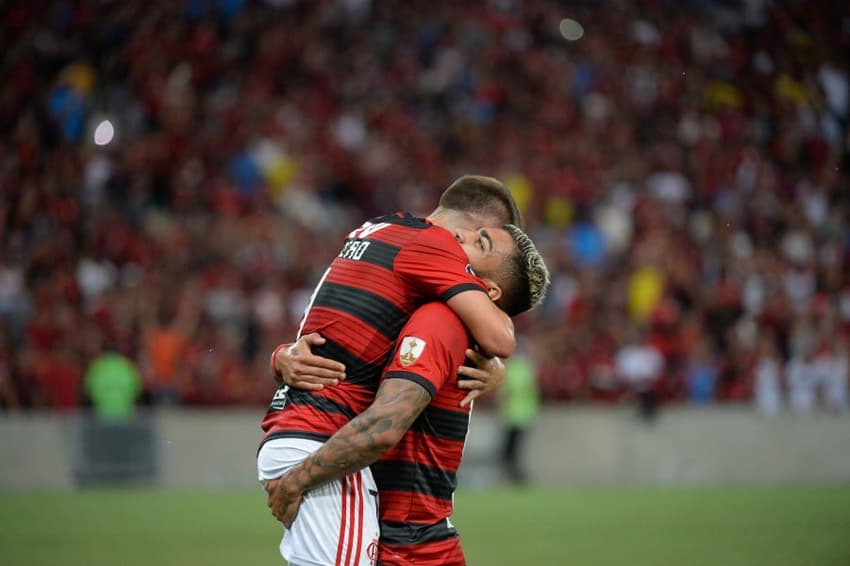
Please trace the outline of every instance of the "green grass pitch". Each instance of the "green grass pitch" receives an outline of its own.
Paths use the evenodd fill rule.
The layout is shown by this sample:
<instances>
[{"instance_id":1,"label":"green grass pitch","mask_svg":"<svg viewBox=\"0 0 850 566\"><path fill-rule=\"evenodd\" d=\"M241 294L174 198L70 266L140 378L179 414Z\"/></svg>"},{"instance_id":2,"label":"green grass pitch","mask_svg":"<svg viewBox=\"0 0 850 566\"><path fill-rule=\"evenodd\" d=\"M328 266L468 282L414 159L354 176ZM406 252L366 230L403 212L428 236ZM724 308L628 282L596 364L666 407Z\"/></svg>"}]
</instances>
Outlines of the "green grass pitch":
<instances>
[{"instance_id":1,"label":"green grass pitch","mask_svg":"<svg viewBox=\"0 0 850 566\"><path fill-rule=\"evenodd\" d=\"M558 565L599 566L615 565L830 566L850 565L850 486L837 487L703 488L639 488L613 487L462 490L457 494L454 521L460 532L470 566ZM54 565L62 566L265 565L283 564L277 553L279 529L266 508L262 492L194 492L147 490L87 491L68 493L0 493L0 563L5 566Z\"/></svg>"}]
</instances>

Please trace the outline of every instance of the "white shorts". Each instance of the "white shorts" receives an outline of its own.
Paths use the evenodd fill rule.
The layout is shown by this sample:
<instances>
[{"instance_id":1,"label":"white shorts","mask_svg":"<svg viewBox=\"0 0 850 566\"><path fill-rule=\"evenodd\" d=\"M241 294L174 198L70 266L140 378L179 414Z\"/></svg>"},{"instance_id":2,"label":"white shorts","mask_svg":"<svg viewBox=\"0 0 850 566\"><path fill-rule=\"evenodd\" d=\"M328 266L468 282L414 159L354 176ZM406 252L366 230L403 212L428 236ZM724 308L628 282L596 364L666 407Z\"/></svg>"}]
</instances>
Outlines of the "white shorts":
<instances>
[{"instance_id":1,"label":"white shorts","mask_svg":"<svg viewBox=\"0 0 850 566\"><path fill-rule=\"evenodd\" d=\"M379 533L377 489L369 467L338 481L334 481L311 490L305 494L292 528L285 531L280 546L280 554L293 566L373 566L376 562ZM323 445L319 442L293 438L278 438L266 442L260 450L257 459L258 476L261 484L268 480L278 478Z\"/></svg>"}]
</instances>

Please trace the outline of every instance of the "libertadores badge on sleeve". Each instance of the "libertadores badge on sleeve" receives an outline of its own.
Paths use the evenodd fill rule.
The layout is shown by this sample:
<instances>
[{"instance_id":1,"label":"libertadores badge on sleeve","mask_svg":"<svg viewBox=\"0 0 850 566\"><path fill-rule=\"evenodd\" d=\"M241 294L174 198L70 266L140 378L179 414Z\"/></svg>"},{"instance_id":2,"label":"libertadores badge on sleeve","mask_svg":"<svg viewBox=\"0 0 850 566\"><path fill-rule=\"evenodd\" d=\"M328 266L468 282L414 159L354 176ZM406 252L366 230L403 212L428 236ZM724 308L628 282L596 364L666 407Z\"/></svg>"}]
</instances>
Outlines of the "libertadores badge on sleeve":
<instances>
[{"instance_id":1,"label":"libertadores badge on sleeve","mask_svg":"<svg viewBox=\"0 0 850 566\"><path fill-rule=\"evenodd\" d=\"M426 345L425 341L419 338L412 336L407 336L402 339L401 347L399 349L399 360L403 366L408 366L414 363L421 355Z\"/></svg>"}]
</instances>

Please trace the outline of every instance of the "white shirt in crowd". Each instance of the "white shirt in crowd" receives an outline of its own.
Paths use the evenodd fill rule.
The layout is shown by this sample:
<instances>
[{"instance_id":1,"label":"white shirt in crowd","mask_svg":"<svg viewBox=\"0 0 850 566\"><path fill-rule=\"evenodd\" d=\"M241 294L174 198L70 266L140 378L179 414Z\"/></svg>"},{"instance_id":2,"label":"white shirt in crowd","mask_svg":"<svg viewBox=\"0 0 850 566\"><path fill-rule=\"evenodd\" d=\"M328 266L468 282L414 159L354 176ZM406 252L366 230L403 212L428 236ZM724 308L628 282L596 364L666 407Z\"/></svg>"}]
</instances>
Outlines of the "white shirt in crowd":
<instances>
[{"instance_id":1,"label":"white shirt in crowd","mask_svg":"<svg viewBox=\"0 0 850 566\"><path fill-rule=\"evenodd\" d=\"M788 375L789 399L791 408L798 412L809 412L815 409L818 403L819 392L826 409L841 411L846 409L848 405L848 359L844 355L829 353L825 353L808 360L797 357L790 361L787 369Z\"/></svg>"},{"instance_id":2,"label":"white shirt in crowd","mask_svg":"<svg viewBox=\"0 0 850 566\"><path fill-rule=\"evenodd\" d=\"M654 381L660 377L664 367L664 359L660 352L650 344L642 344L640 345L628 345L621 348L616 355L615 360L616 371L622 380L639 391L649 389Z\"/></svg>"}]
</instances>

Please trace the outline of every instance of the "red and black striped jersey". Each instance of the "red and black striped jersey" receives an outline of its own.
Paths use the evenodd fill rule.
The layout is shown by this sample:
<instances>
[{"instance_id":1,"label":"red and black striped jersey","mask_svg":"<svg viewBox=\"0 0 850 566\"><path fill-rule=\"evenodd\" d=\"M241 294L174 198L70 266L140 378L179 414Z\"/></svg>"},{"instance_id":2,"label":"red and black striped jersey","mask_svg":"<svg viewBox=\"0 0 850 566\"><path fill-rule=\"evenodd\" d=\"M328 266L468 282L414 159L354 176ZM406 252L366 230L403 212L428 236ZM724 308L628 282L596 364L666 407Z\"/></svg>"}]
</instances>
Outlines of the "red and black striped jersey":
<instances>
[{"instance_id":1,"label":"red and black striped jersey","mask_svg":"<svg viewBox=\"0 0 850 566\"><path fill-rule=\"evenodd\" d=\"M453 509L453 497L469 424L470 407L460 407L460 403L468 392L457 387L457 370L464 362L470 339L462 322L444 303L429 303L416 311L400 334L396 349L384 375L384 379L408 379L424 387L431 394L431 401L398 444L371 467L379 492L381 531L379 564L388 565L414 564L425 565L463 564L464 560L457 532L448 521Z\"/></svg>"},{"instance_id":2,"label":"red and black striped jersey","mask_svg":"<svg viewBox=\"0 0 850 566\"><path fill-rule=\"evenodd\" d=\"M449 231L406 213L398 213L371 220L349 234L339 254L332 262L314 291L302 321L299 335L318 332L327 340L323 346L313 349L316 354L343 362L346 367L346 379L336 386L313 392L283 388L277 391L262 424L264 442L271 438L296 437L324 441L372 403L383 370L400 331L416 308L428 301L445 301L461 292L473 289L484 291L483 282L471 274L466 254Z\"/></svg>"}]
</instances>

